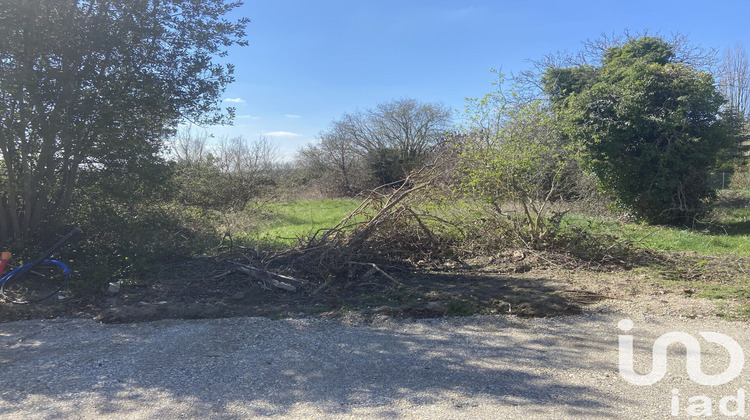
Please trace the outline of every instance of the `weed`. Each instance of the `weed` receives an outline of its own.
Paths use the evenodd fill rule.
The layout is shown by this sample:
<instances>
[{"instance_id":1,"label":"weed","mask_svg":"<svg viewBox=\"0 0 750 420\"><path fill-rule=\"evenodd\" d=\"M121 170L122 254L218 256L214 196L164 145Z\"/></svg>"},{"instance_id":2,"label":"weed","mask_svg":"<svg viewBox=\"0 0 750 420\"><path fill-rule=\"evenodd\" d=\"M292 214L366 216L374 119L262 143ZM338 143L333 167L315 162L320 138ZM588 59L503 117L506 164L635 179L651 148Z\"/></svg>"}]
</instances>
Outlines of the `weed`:
<instances>
[{"instance_id":1,"label":"weed","mask_svg":"<svg viewBox=\"0 0 750 420\"><path fill-rule=\"evenodd\" d=\"M446 315L451 316L468 316L477 313L479 309L479 305L475 302L470 301L466 299L452 299L446 303Z\"/></svg>"}]
</instances>

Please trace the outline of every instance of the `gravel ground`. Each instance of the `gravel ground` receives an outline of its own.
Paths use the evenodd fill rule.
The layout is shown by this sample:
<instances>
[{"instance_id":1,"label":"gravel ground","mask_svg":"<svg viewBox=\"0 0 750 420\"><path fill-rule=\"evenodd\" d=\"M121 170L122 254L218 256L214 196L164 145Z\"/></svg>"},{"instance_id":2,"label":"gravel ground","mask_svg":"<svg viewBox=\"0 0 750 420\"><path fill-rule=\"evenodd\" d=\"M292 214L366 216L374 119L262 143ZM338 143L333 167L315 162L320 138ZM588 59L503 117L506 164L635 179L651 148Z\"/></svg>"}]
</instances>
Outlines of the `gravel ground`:
<instances>
[{"instance_id":1,"label":"gravel ground","mask_svg":"<svg viewBox=\"0 0 750 420\"><path fill-rule=\"evenodd\" d=\"M579 316L526 320L510 316L479 316L425 320L413 322L378 318L368 325L350 325L344 320L239 318L189 321L169 320L136 324L104 325L88 320L35 320L0 324L0 418L69 418L88 419L205 418L228 419L261 418L412 418L416 419L573 418L670 418L674 399L681 417L710 407L715 418L721 416L721 399L749 390L750 366L730 383L716 387L696 385L686 375L684 351L679 345L671 347L667 377L651 386L629 385L618 373L618 321L628 317L636 325L629 333L635 337L636 371L650 371L652 346L656 337L673 330L695 334L702 346L703 371L708 374L722 372L728 363L728 352L698 337L699 330L728 333L747 350L750 343L749 325L712 318L689 320L676 317L613 313L591 313ZM724 400L724 411L738 411L736 402ZM749 413L750 396L741 405Z\"/></svg>"}]
</instances>

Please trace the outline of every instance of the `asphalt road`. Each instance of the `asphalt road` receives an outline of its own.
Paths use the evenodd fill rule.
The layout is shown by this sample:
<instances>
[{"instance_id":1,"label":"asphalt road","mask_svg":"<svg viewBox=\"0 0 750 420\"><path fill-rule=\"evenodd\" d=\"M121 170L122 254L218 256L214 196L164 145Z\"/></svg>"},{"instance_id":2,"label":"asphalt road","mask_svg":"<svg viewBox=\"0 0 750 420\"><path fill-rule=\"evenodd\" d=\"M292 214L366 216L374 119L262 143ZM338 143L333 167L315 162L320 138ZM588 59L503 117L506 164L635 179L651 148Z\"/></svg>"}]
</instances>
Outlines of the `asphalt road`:
<instances>
[{"instance_id":1,"label":"asphalt road","mask_svg":"<svg viewBox=\"0 0 750 420\"><path fill-rule=\"evenodd\" d=\"M711 410L712 417L750 412L750 378L750 364L733 380L720 386L700 385L687 376L684 346L670 346L666 375L652 386L637 386L625 381L618 371L618 334L630 334L634 337L635 371L646 374L651 368L651 351L656 337L679 330L696 337L701 346L702 372L717 375L728 366L730 356L727 350L700 337L699 331L720 332L736 340L746 351L750 350L749 324L711 319L685 319L611 313L547 319L526 320L508 316L480 316L407 322L382 318L369 325L349 325L344 321L245 318L191 321L171 320L129 325L102 325L89 320L36 320L0 324L0 418L35 419L211 418L222 419L269 418L412 418L416 419L651 418L683 418ZM618 329L618 321L629 317L634 325L628 333Z\"/></svg>"}]
</instances>

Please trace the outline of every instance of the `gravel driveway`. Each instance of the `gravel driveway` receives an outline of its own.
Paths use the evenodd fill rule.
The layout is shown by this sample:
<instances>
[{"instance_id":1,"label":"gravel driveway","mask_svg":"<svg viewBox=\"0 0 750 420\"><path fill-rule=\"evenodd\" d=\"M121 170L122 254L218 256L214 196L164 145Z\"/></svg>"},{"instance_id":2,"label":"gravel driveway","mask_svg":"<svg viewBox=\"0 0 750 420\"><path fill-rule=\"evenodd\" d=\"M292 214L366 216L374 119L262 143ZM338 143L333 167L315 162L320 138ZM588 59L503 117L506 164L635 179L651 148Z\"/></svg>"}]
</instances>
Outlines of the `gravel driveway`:
<instances>
[{"instance_id":1,"label":"gravel driveway","mask_svg":"<svg viewBox=\"0 0 750 420\"><path fill-rule=\"evenodd\" d=\"M670 418L675 399L680 418L710 407L715 418L723 411L738 413L737 394L748 390L749 366L734 380L722 386L703 386L692 382L686 373L684 347L671 346L667 376L652 386L634 386L618 374L618 333L618 321L626 317L632 320L637 372L649 372L654 339L669 331L684 331L697 337L702 346L703 371L707 374L721 373L728 364L729 354L716 344L708 344L697 333L701 331L721 332L734 338L747 351L750 345L749 325L712 319L685 320L674 317L610 313L531 320L507 316L480 316L426 320L411 322L378 318L370 325L348 325L346 321L310 319L276 321L257 317L190 321L170 320L128 325L102 325L89 320L36 320L0 324L0 418L145 418L322 418L413 418L417 419L572 418Z\"/></svg>"}]
</instances>

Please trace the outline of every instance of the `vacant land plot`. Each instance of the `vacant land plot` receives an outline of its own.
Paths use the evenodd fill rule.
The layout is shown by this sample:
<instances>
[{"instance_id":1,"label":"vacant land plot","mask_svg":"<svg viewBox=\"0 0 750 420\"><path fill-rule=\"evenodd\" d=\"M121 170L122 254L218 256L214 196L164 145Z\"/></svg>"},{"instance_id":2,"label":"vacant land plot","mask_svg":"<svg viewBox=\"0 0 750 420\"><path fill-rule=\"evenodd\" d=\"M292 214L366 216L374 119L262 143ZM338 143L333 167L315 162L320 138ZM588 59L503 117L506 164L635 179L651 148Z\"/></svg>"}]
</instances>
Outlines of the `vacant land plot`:
<instances>
[{"instance_id":1,"label":"vacant land plot","mask_svg":"<svg viewBox=\"0 0 750 420\"><path fill-rule=\"evenodd\" d=\"M726 196L713 224L695 230L645 226L606 218L581 215L566 216L566 223L628 241L637 252L623 260L612 259L606 262L581 261L564 253L509 249L488 255L389 266L382 264L353 276L310 280L294 285L295 292L278 288L229 267L238 261L284 272L284 259L264 265L256 249L276 250L291 246L335 224L359 204L357 200L315 200L272 203L248 209L245 218L252 221L226 239L222 253L164 264L135 279L124 279L115 293L108 290L84 295L72 287L58 298L33 305L0 304L0 320L58 317L94 317L101 322L128 322L172 318L209 318L235 316L263 316L275 318L318 317L343 317L366 320L382 316L420 318L477 314L513 314L536 317L576 314L587 308L638 308L648 312L696 317L711 316L738 318L750 317L750 235L746 195L735 193ZM235 228L243 223L242 218L234 217Z\"/></svg>"}]
</instances>

